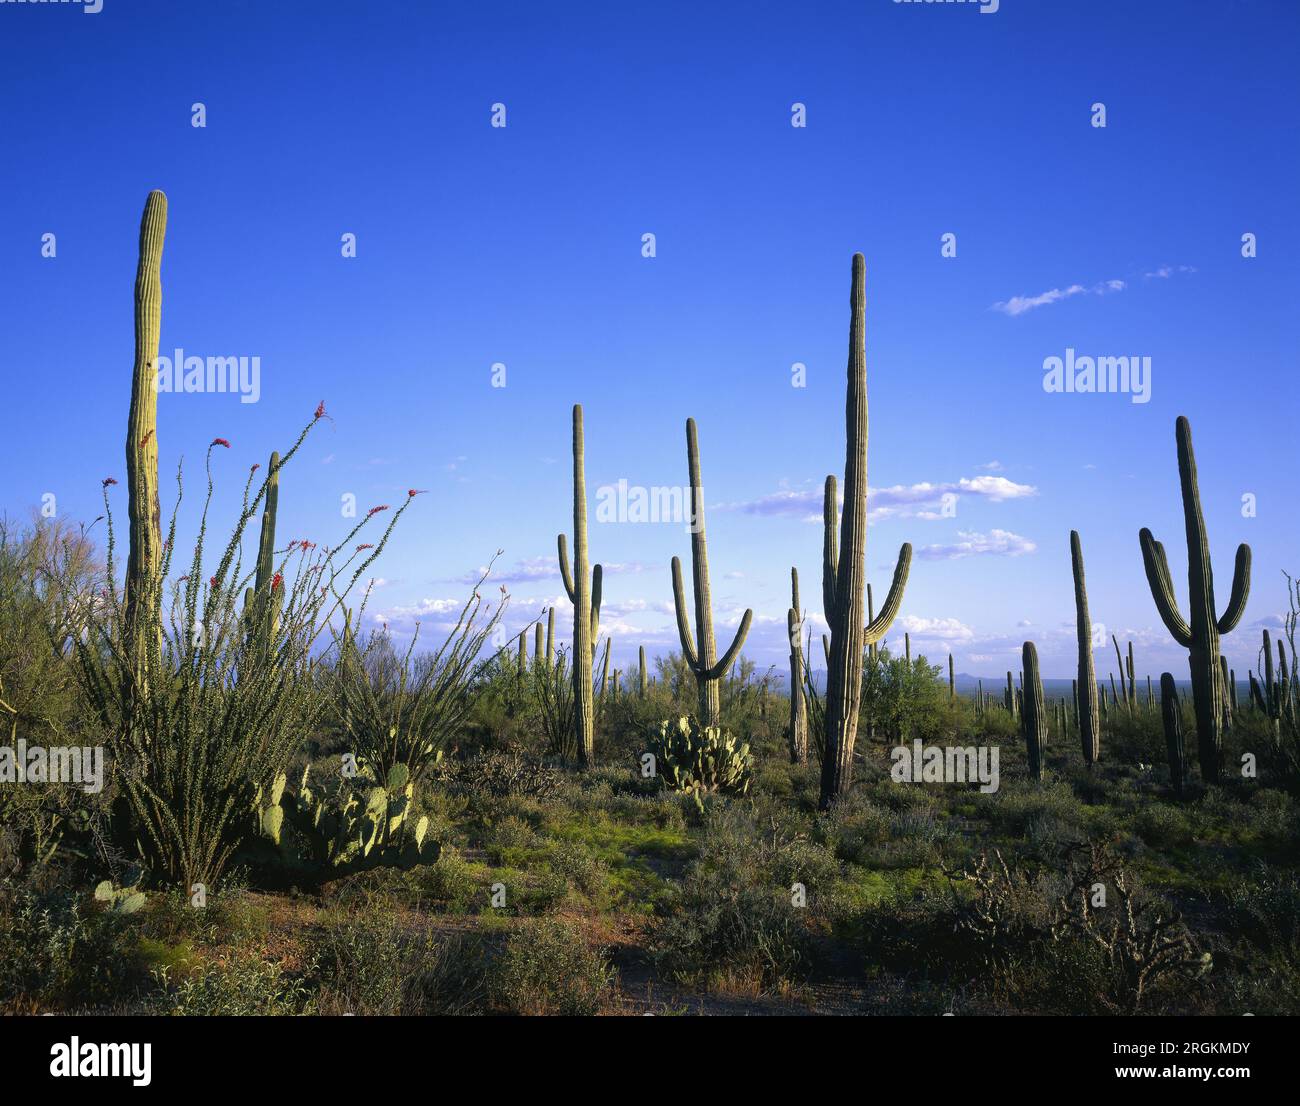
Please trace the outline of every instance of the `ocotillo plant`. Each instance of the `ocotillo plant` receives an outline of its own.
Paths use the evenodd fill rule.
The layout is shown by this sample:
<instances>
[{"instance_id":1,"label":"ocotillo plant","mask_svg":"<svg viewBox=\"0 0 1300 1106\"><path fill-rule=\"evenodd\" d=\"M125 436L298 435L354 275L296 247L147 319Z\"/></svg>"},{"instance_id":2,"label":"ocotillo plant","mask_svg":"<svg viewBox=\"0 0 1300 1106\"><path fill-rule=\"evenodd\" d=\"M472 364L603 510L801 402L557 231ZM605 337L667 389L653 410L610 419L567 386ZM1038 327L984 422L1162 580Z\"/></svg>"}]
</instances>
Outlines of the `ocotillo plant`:
<instances>
[{"instance_id":1,"label":"ocotillo plant","mask_svg":"<svg viewBox=\"0 0 1300 1106\"><path fill-rule=\"evenodd\" d=\"M792 763L802 764L807 762L808 745L807 712L803 688L802 619L797 568L791 567L792 605L788 611L787 620L790 648L790 664L791 668L790 687L789 750Z\"/></svg>"},{"instance_id":2,"label":"ocotillo plant","mask_svg":"<svg viewBox=\"0 0 1300 1106\"><path fill-rule=\"evenodd\" d=\"M852 259L851 313L846 391L846 426L845 497L838 547L836 536L836 482L834 476L827 476L824 499L823 597L825 616L831 628L825 711L825 735L819 806L824 809L850 787L860 705L864 649L882 638L900 608L910 566L911 545L902 545L889 592L879 614L864 627L865 565L867 538L867 472L868 416L865 352L865 259L857 253Z\"/></svg>"},{"instance_id":3,"label":"ocotillo plant","mask_svg":"<svg viewBox=\"0 0 1300 1106\"><path fill-rule=\"evenodd\" d=\"M1092 665L1092 615L1088 611L1088 585L1083 573L1083 542L1079 540L1079 530L1070 530L1070 564L1074 572L1074 619L1075 637L1079 644L1079 676L1074 685L1075 714L1079 716L1079 741L1083 748L1083 763L1091 767L1101 755L1101 731L1097 717L1097 674Z\"/></svg>"},{"instance_id":4,"label":"ocotillo plant","mask_svg":"<svg viewBox=\"0 0 1300 1106\"><path fill-rule=\"evenodd\" d=\"M587 511L585 485L585 444L582 406L574 405L572 418L574 553L573 572L570 571L565 535L561 532L557 539L560 570L567 595L574 606L574 632L572 662L574 690L573 710L576 754L580 765L586 768L594 763L594 730L593 665L595 644L598 633L603 568L598 564L591 568L588 581Z\"/></svg>"},{"instance_id":5,"label":"ocotillo plant","mask_svg":"<svg viewBox=\"0 0 1300 1106\"><path fill-rule=\"evenodd\" d=\"M691 635L679 557L672 558L672 579L675 609L683 655L697 682L699 697L699 719L704 728L720 725L720 678L728 671L743 645L752 622L752 610L747 609L731 645L721 658L717 659L710 591L704 506L696 425L694 419L688 418L686 428L689 479L693 503L692 526L692 552L696 631L695 641Z\"/></svg>"},{"instance_id":6,"label":"ocotillo plant","mask_svg":"<svg viewBox=\"0 0 1300 1106\"><path fill-rule=\"evenodd\" d=\"M1127 682L1125 675L1125 666L1116 635L1112 633L1112 640L1115 649L1120 675L1119 681L1120 685L1119 695L1117 699L1117 705L1121 700L1131 715L1132 698L1131 693L1131 671ZM1112 686L1115 678L1112 676Z\"/></svg>"},{"instance_id":7,"label":"ocotillo plant","mask_svg":"<svg viewBox=\"0 0 1300 1106\"><path fill-rule=\"evenodd\" d=\"M1262 685L1251 672L1250 677L1251 698L1256 707L1270 719L1275 733L1280 733L1281 721L1291 699L1285 653L1279 640L1279 672L1276 680L1271 642L1269 632L1265 628L1263 635L1262 656L1263 660Z\"/></svg>"},{"instance_id":8,"label":"ocotillo plant","mask_svg":"<svg viewBox=\"0 0 1300 1106\"><path fill-rule=\"evenodd\" d=\"M1170 776L1175 791L1180 797L1183 793L1186 771L1181 709L1173 676L1168 672L1161 674L1161 708Z\"/></svg>"},{"instance_id":9,"label":"ocotillo plant","mask_svg":"<svg viewBox=\"0 0 1300 1106\"><path fill-rule=\"evenodd\" d=\"M128 489L129 549L125 585L125 627L137 670L143 665L144 628L160 624L158 616L161 598L160 571L162 548L158 477L157 406L157 365L161 319L161 263L167 219L167 199L163 191L150 191L141 217L138 262L134 291L135 351L126 445L126 470Z\"/></svg>"},{"instance_id":10,"label":"ocotillo plant","mask_svg":"<svg viewBox=\"0 0 1300 1106\"><path fill-rule=\"evenodd\" d=\"M1223 732L1222 713L1223 689L1218 671L1219 637L1235 628L1243 615L1249 593L1251 550L1244 542L1238 547L1230 596L1225 613L1216 619L1210 551L1199 496L1196 466L1188 420L1180 415L1176 423L1176 439L1189 566L1190 619L1186 621L1178 610L1164 547L1145 527L1139 535L1147 580L1160 616L1177 643L1188 649L1198 744L1198 756L1203 777L1210 783L1219 779Z\"/></svg>"},{"instance_id":11,"label":"ocotillo plant","mask_svg":"<svg viewBox=\"0 0 1300 1106\"><path fill-rule=\"evenodd\" d=\"M1032 642L1025 642L1022 648L1024 677L1022 716L1022 731L1026 744L1030 777L1037 780L1042 778L1042 752L1047 736L1047 722L1036 647Z\"/></svg>"}]
</instances>

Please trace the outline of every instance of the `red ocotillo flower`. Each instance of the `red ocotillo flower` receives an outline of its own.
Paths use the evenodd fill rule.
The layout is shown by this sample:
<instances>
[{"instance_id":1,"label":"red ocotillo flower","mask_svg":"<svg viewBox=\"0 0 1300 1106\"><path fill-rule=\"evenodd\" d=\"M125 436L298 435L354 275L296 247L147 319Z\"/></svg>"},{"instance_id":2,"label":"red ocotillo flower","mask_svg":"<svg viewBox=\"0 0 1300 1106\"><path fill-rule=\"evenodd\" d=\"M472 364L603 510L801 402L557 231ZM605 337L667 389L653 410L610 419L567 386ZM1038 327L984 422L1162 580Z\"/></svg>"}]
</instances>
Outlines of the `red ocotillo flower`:
<instances>
[{"instance_id":1,"label":"red ocotillo flower","mask_svg":"<svg viewBox=\"0 0 1300 1106\"><path fill-rule=\"evenodd\" d=\"M365 550L374 548L373 543L363 543L356 546L356 551L359 552Z\"/></svg>"},{"instance_id":2,"label":"red ocotillo flower","mask_svg":"<svg viewBox=\"0 0 1300 1106\"><path fill-rule=\"evenodd\" d=\"M217 585L217 578L214 574L211 578L209 582L211 587L215 588Z\"/></svg>"},{"instance_id":3,"label":"red ocotillo flower","mask_svg":"<svg viewBox=\"0 0 1300 1106\"><path fill-rule=\"evenodd\" d=\"M412 488L407 490L408 498L413 497L419 494L425 494L428 490L420 489L416 489Z\"/></svg>"},{"instance_id":4,"label":"red ocotillo flower","mask_svg":"<svg viewBox=\"0 0 1300 1106\"><path fill-rule=\"evenodd\" d=\"M105 478L102 482L102 487L107 487L113 485L117 485L118 483L117 479L110 476Z\"/></svg>"},{"instance_id":5,"label":"red ocotillo flower","mask_svg":"<svg viewBox=\"0 0 1300 1106\"><path fill-rule=\"evenodd\" d=\"M143 449L147 444L155 432L151 429L146 434L139 442L139 448Z\"/></svg>"},{"instance_id":6,"label":"red ocotillo flower","mask_svg":"<svg viewBox=\"0 0 1300 1106\"><path fill-rule=\"evenodd\" d=\"M326 412L323 399L318 405L315 411L314 418L317 420L325 416Z\"/></svg>"},{"instance_id":7,"label":"red ocotillo flower","mask_svg":"<svg viewBox=\"0 0 1300 1106\"><path fill-rule=\"evenodd\" d=\"M250 469L250 473L255 473L260 467L260 463L254 463Z\"/></svg>"},{"instance_id":8,"label":"red ocotillo flower","mask_svg":"<svg viewBox=\"0 0 1300 1106\"><path fill-rule=\"evenodd\" d=\"M367 518L368 518L378 513L389 509L389 505L380 505L371 508L367 514Z\"/></svg>"},{"instance_id":9,"label":"red ocotillo flower","mask_svg":"<svg viewBox=\"0 0 1300 1106\"><path fill-rule=\"evenodd\" d=\"M279 590L283 585L283 578L281 573L278 572L274 574L272 581L272 591Z\"/></svg>"},{"instance_id":10,"label":"red ocotillo flower","mask_svg":"<svg viewBox=\"0 0 1300 1106\"><path fill-rule=\"evenodd\" d=\"M218 437L213 439L210 447L220 446L228 449L230 448L230 444L228 440L222 437Z\"/></svg>"}]
</instances>

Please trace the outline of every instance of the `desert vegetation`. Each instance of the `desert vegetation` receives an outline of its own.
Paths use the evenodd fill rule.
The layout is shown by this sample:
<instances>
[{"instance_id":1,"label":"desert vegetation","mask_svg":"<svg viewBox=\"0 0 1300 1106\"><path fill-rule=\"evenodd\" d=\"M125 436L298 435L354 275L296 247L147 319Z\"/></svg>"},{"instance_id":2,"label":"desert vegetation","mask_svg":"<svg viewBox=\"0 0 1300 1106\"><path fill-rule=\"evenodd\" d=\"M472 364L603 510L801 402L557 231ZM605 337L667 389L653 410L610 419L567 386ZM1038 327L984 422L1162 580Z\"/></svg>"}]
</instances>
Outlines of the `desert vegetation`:
<instances>
[{"instance_id":1,"label":"desert vegetation","mask_svg":"<svg viewBox=\"0 0 1300 1106\"><path fill-rule=\"evenodd\" d=\"M16 1013L297 1014L899 1013L1266 1014L1300 1010L1300 760L1296 676L1300 582L1285 580L1285 630L1275 641L1267 631L1242 695L1219 646L1240 624L1252 588L1250 547L1238 548L1227 604L1217 606L1189 422L1177 420L1174 446L1187 534L1190 608L1180 613L1164 547L1144 528L1133 548L1167 632L1189 656L1190 700L1170 672L1141 675L1133 647L1113 640L1118 677L1099 682L1083 559L1087 520L1060 538L1071 562L1080 660L1070 696L1046 695L1034 641L1004 687L957 693L952 654L935 663L889 632L905 602L913 549L904 543L880 608L867 581L867 427L864 258L852 258L842 510L836 476L825 478L821 610L829 629L819 648L792 568L788 673L759 672L743 654L752 611L718 653L702 502L693 505L691 606L678 558L668 573L682 648L620 672L601 629L602 571L588 546L583 407L572 408L573 550L560 532L557 561L572 608L571 635L554 608L532 613L516 637L501 634L510 596L485 572L441 641L418 634L406 650L364 625L370 571L422 493L370 507L328 546L284 538L276 523L299 447L328 414L322 401L283 450L246 472L239 515L224 523L208 513L230 444L218 437L205 450L198 534L179 535L176 508L194 476L177 471L170 511L159 486L156 390L167 198L152 192L141 222L124 478L103 477L103 518L80 528L42 518L0 524L0 709L7 774L0 788L0 1008ZM700 430L686 420L690 487L701 487ZM102 777L90 783L91 750L103 750ZM77 755L77 782L55 777Z\"/></svg>"}]
</instances>

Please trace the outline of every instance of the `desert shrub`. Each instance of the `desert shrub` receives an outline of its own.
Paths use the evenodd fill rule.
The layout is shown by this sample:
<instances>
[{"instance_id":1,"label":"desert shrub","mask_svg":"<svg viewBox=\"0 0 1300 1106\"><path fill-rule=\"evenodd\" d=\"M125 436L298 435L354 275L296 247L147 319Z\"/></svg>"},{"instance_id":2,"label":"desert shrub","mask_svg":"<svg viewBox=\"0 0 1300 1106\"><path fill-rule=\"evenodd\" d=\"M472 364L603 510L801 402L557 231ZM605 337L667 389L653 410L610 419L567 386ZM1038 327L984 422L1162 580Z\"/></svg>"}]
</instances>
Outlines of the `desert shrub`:
<instances>
[{"instance_id":1,"label":"desert shrub","mask_svg":"<svg viewBox=\"0 0 1300 1106\"><path fill-rule=\"evenodd\" d=\"M44 895L25 887L9 884L0 887L0 1007L24 999L52 1007L91 1007L117 999L146 984L136 945L140 914L124 915L108 912L90 905L90 896L60 891Z\"/></svg>"},{"instance_id":2,"label":"desert shrub","mask_svg":"<svg viewBox=\"0 0 1300 1106\"><path fill-rule=\"evenodd\" d=\"M311 998L302 980L284 970L283 966L248 957L221 965L207 965L176 980L172 978L173 973L166 967L155 969L154 976L162 994L153 1002L158 1011L177 1016L287 1016L313 1012Z\"/></svg>"},{"instance_id":3,"label":"desert shrub","mask_svg":"<svg viewBox=\"0 0 1300 1106\"><path fill-rule=\"evenodd\" d=\"M360 912L329 919L314 943L312 982L317 989L316 1005L321 1013L348 1013L401 1016L416 1016L482 1013L486 999L487 944L475 935L440 935L428 926L404 924L392 910L376 904Z\"/></svg>"},{"instance_id":4,"label":"desert shrub","mask_svg":"<svg viewBox=\"0 0 1300 1106\"><path fill-rule=\"evenodd\" d=\"M515 751L497 751L484 753L466 760L442 761L434 776L453 793L464 794L476 799L499 799L511 796L545 798L554 796L561 788L563 774L540 759Z\"/></svg>"},{"instance_id":5,"label":"desert shrub","mask_svg":"<svg viewBox=\"0 0 1300 1106\"><path fill-rule=\"evenodd\" d=\"M774 987L798 977L807 966L809 954L808 934L797 909L792 904L789 886L777 880L773 846L763 839L757 826L743 812L720 810L706 815L706 829L699 856L692 862L679 889L670 900L653 940L653 954L664 972L684 980L723 972L747 976L764 989Z\"/></svg>"},{"instance_id":6,"label":"desert shrub","mask_svg":"<svg viewBox=\"0 0 1300 1106\"><path fill-rule=\"evenodd\" d=\"M600 953L590 948L581 930L572 924L557 920L527 922L510 936L499 959L493 966L489 976L489 991L493 1005L502 1012L511 1014L584 1016L596 1014L611 997L614 973Z\"/></svg>"},{"instance_id":7,"label":"desert shrub","mask_svg":"<svg viewBox=\"0 0 1300 1106\"><path fill-rule=\"evenodd\" d=\"M604 885L608 872L608 866L587 847L577 841L562 841L550 852L549 861L552 869L572 887L588 897L596 894Z\"/></svg>"},{"instance_id":8,"label":"desert shrub","mask_svg":"<svg viewBox=\"0 0 1300 1106\"><path fill-rule=\"evenodd\" d=\"M891 828L891 814L876 804L862 791L855 790L835 801L822 820L821 831L827 844L843 860L863 864L874 849L888 841Z\"/></svg>"},{"instance_id":9,"label":"desert shrub","mask_svg":"<svg viewBox=\"0 0 1300 1106\"><path fill-rule=\"evenodd\" d=\"M1192 842L1193 826L1184 812L1178 808L1162 803L1153 802L1138 811L1134 818L1134 830L1148 845L1159 848L1186 845Z\"/></svg>"}]
</instances>

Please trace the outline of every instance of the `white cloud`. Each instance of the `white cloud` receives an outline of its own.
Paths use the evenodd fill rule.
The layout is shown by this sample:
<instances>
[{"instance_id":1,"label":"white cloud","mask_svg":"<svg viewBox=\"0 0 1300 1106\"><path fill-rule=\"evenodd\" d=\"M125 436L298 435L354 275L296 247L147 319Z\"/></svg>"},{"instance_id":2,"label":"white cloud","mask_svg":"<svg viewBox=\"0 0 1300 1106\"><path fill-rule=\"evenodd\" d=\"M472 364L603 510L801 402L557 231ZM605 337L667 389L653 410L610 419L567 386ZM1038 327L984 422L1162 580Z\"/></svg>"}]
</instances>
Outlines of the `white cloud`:
<instances>
[{"instance_id":1,"label":"white cloud","mask_svg":"<svg viewBox=\"0 0 1300 1106\"><path fill-rule=\"evenodd\" d=\"M898 625L915 639L949 642L967 642L975 637L973 629L954 618L927 618L915 616L906 616L899 619Z\"/></svg>"},{"instance_id":2,"label":"white cloud","mask_svg":"<svg viewBox=\"0 0 1300 1106\"><path fill-rule=\"evenodd\" d=\"M869 521L910 517L933 519L943 517L939 510L946 496L968 496L995 502L1037 495L1036 486L1016 483L1002 476L983 475L972 478L963 477L954 482L927 482L868 489ZM753 501L719 505L719 509L768 516L792 516L808 522L821 522L823 513L824 492L807 490L803 491L780 491Z\"/></svg>"},{"instance_id":3,"label":"white cloud","mask_svg":"<svg viewBox=\"0 0 1300 1106\"><path fill-rule=\"evenodd\" d=\"M958 531L959 542L951 544L934 544L922 547L915 555L921 560L952 560L984 555L1005 556L1015 557L1036 551L1037 547L1035 542L1009 531L994 528L987 534L971 531Z\"/></svg>"},{"instance_id":4,"label":"white cloud","mask_svg":"<svg viewBox=\"0 0 1300 1106\"><path fill-rule=\"evenodd\" d=\"M1012 317L1018 316L1039 307L1056 303L1078 295L1103 295L1124 290L1127 286L1125 281L1118 279L1111 279L1098 282L1090 287L1075 283L1063 288L1056 288L1031 296L1014 296L1007 300L994 303L990 308Z\"/></svg>"}]
</instances>

